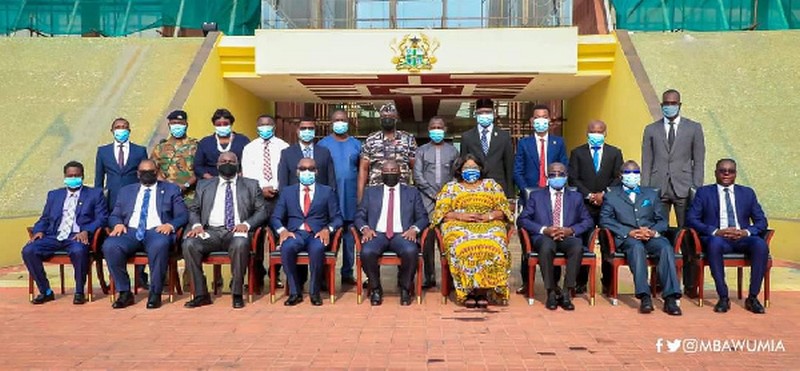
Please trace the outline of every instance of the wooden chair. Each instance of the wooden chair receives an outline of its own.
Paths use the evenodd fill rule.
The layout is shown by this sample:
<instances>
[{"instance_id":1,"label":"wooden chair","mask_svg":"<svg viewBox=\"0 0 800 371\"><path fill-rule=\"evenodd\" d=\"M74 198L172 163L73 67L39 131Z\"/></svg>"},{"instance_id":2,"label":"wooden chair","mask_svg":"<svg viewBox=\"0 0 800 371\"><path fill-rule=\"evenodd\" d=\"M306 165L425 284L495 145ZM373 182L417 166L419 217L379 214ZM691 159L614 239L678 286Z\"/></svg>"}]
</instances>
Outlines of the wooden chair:
<instances>
[{"instance_id":1,"label":"wooden chair","mask_svg":"<svg viewBox=\"0 0 800 371\"><path fill-rule=\"evenodd\" d=\"M363 279L362 263L360 257L360 253L362 249L361 237L361 233L353 226L349 232L352 233L355 243L355 267L357 274L356 278L357 282L356 286L357 294L357 304L361 304L363 300L363 296L362 277ZM417 264L416 281L415 286L417 303L422 304L422 293L423 255L421 245L425 240L429 232L429 228L425 228L421 233L421 237L418 241L418 247L420 247L418 254ZM378 260L378 265L387 265L400 266L402 262L400 257L395 253L391 251L385 251Z\"/></svg>"},{"instance_id":2,"label":"wooden chair","mask_svg":"<svg viewBox=\"0 0 800 371\"><path fill-rule=\"evenodd\" d=\"M99 228L94 234L90 236L91 243L89 247L89 261L87 273L87 298L90 303L93 299L92 262L99 261L102 268L102 259L98 252L101 245L107 235L103 228ZM59 265L60 283L60 294L65 296L65 264L72 264L67 251L56 251L53 256L43 262L49 264L55 264ZM28 289L29 287L29 301L33 300L34 296L34 281L32 276L29 272ZM27 232L30 239L33 235L33 227L27 227Z\"/></svg>"},{"instance_id":3,"label":"wooden chair","mask_svg":"<svg viewBox=\"0 0 800 371\"><path fill-rule=\"evenodd\" d=\"M325 253L325 259L324 263L325 269L325 274L327 281L331 304L335 304L335 278L337 259L337 255L340 247L342 234L342 228L340 227L334 233L329 246ZM267 228L267 238L269 255L270 293L270 303L276 302L276 266L281 264L281 256L280 247L271 228ZM310 265L309 257L307 252L300 252L297 257L297 265ZM288 295L289 289L288 278L285 285L285 293Z\"/></svg>"},{"instance_id":4,"label":"wooden chair","mask_svg":"<svg viewBox=\"0 0 800 371\"><path fill-rule=\"evenodd\" d=\"M528 231L523 228L519 228L520 241L525 249L525 253L523 259L527 258L528 270L527 284L528 290L528 301L529 305L534 305L534 290L537 266L539 261L539 254L532 249L532 245ZM595 280L597 261L597 253L591 251L584 251L581 260L581 266L589 266L589 301L591 306L595 305L596 285L596 278ZM561 252L556 252L553 261L553 266L566 266L567 262L565 254ZM594 229L590 241L592 250L594 247L594 241L597 241L599 234L599 229Z\"/></svg>"},{"instance_id":5,"label":"wooden chair","mask_svg":"<svg viewBox=\"0 0 800 371\"><path fill-rule=\"evenodd\" d=\"M174 293L177 291L178 296L183 294L179 279L177 263L182 257L181 250L181 244L184 228L179 228L175 234L175 241L170 247L169 252L167 272L167 288L170 303L174 302ZM148 254L144 251L137 251L133 256L128 259L127 265L148 265L149 261ZM112 304L116 299L116 291L113 276L109 275L109 285L110 297ZM138 274L135 269L134 277L132 285L134 295L138 294L139 289L137 284L138 280ZM106 231L110 234L110 228Z\"/></svg>"}]
</instances>

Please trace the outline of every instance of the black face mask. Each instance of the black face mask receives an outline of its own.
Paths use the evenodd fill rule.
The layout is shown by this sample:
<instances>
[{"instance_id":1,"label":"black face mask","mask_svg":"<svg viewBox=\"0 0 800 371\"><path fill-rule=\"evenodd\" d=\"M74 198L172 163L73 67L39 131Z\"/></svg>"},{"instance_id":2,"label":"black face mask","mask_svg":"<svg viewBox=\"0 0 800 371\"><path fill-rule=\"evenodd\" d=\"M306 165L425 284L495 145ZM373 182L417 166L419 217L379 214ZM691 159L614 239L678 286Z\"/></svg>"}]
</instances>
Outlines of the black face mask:
<instances>
[{"instance_id":1,"label":"black face mask","mask_svg":"<svg viewBox=\"0 0 800 371\"><path fill-rule=\"evenodd\" d=\"M220 175L226 178L231 178L235 176L237 174L238 170L238 165L234 164L226 163L227 164L222 164L218 166L218 171Z\"/></svg>"},{"instance_id":2,"label":"black face mask","mask_svg":"<svg viewBox=\"0 0 800 371\"><path fill-rule=\"evenodd\" d=\"M386 173L382 174L382 179L383 183L387 186L392 187L396 186L399 182L400 174L398 173Z\"/></svg>"},{"instance_id":3,"label":"black face mask","mask_svg":"<svg viewBox=\"0 0 800 371\"><path fill-rule=\"evenodd\" d=\"M152 170L153 171L140 171L138 175L139 177L140 182L145 185L148 186L152 185L156 183L157 179L156 171Z\"/></svg>"},{"instance_id":4,"label":"black face mask","mask_svg":"<svg viewBox=\"0 0 800 371\"><path fill-rule=\"evenodd\" d=\"M380 120L381 128L385 131L390 131L395 129L397 119L393 118L381 118Z\"/></svg>"}]
</instances>

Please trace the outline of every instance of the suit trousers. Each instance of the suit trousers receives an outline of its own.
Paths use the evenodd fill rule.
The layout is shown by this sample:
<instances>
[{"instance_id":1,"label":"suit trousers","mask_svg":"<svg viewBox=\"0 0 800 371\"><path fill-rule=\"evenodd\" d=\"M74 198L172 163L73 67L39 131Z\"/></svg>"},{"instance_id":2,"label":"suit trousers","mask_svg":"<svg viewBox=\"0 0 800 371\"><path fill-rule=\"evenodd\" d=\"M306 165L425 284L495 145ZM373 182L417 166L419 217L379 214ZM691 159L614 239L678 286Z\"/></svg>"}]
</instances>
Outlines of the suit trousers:
<instances>
[{"instance_id":1,"label":"suit trousers","mask_svg":"<svg viewBox=\"0 0 800 371\"><path fill-rule=\"evenodd\" d=\"M353 278L353 268L355 260L355 241L353 235L350 231L353 221L344 220L342 231L342 265L340 269L340 275L342 278L349 277Z\"/></svg>"},{"instance_id":2,"label":"suit trousers","mask_svg":"<svg viewBox=\"0 0 800 371\"><path fill-rule=\"evenodd\" d=\"M291 295L301 295L303 291L303 286L305 282L300 276L302 274L298 270L297 257L300 252L307 252L310 260L309 268L311 272L310 294L317 295L320 293L321 281L323 274L326 247L319 238L315 238L313 233L303 231L294 231L295 237L285 240L280 248L282 265L286 275Z\"/></svg>"},{"instance_id":3,"label":"suit trousers","mask_svg":"<svg viewBox=\"0 0 800 371\"><path fill-rule=\"evenodd\" d=\"M669 218L671 209L674 208L677 222L678 229L684 226L688 206L688 198L681 198L676 196L672 182L668 180L668 184L661 197L662 205L662 213L665 218ZM695 263L697 259L694 246L690 246L689 239L685 239L684 245L680 247L684 261L683 268L683 286L687 292L696 290L696 284L698 273L698 269Z\"/></svg>"},{"instance_id":4,"label":"suit trousers","mask_svg":"<svg viewBox=\"0 0 800 371\"><path fill-rule=\"evenodd\" d=\"M751 271L749 291L749 296L757 296L760 291L761 286L767 266L769 253L768 247L766 243L762 238L755 236L744 237L738 240L731 240L716 236L703 237L703 245L706 246L706 253L712 277L714 278L717 292L719 297L728 297L728 289L725 278L723 254L736 253L743 253L750 259L751 265Z\"/></svg>"},{"instance_id":5,"label":"suit trousers","mask_svg":"<svg viewBox=\"0 0 800 371\"><path fill-rule=\"evenodd\" d=\"M102 250L118 292L131 291L130 278L127 269L127 261L139 251L143 251L147 253L151 275L149 292L161 295L168 265L170 247L175 240L174 232L168 235L160 234L154 229L147 230L143 241L138 241L135 236L136 232L135 228L128 228L127 233L113 237L108 237L103 244Z\"/></svg>"},{"instance_id":6,"label":"suit trousers","mask_svg":"<svg viewBox=\"0 0 800 371\"><path fill-rule=\"evenodd\" d=\"M648 280L648 271L647 258L648 254L652 255L658 260L658 264L656 268L662 289L662 297L666 298L676 294L681 295L680 287L675 266L675 258L673 248L667 239L663 237L656 237L645 242L629 237L620 244L621 251L625 253L630 269L634 277L635 292L637 299L645 295L650 295L650 288Z\"/></svg>"},{"instance_id":7,"label":"suit trousers","mask_svg":"<svg viewBox=\"0 0 800 371\"><path fill-rule=\"evenodd\" d=\"M437 240L435 231L431 229L425 241L421 241L423 244L423 256L424 278L424 282L435 283L436 279L436 246Z\"/></svg>"},{"instance_id":8,"label":"suit trousers","mask_svg":"<svg viewBox=\"0 0 800 371\"><path fill-rule=\"evenodd\" d=\"M67 251L74 269L75 289L75 293L83 293L89 266L89 246L73 240L74 234L71 234L67 240L59 241L53 236L46 236L35 241L30 242L23 247L22 252L22 257L30 275L32 275L41 293L46 293L50 288L49 281L43 267L43 261L48 259L54 255L56 251Z\"/></svg>"},{"instance_id":9,"label":"suit trousers","mask_svg":"<svg viewBox=\"0 0 800 371\"><path fill-rule=\"evenodd\" d=\"M206 240L199 237L183 239L183 255L186 265L186 269L190 271L194 288L194 296L208 295L207 281L203 271L202 260L212 252L226 251L230 257L232 276L231 291L233 295L243 295L244 278L249 264L252 233L245 237L234 237L234 233L223 227L210 227L204 230L210 235Z\"/></svg>"},{"instance_id":10,"label":"suit trousers","mask_svg":"<svg viewBox=\"0 0 800 371\"><path fill-rule=\"evenodd\" d=\"M382 254L388 250L394 252L400 257L401 261L398 286L409 291L413 291L413 282L416 271L419 246L415 243L403 238L401 233L395 233L389 240L384 233L376 233L376 237L369 241L363 244L362 250L360 256L362 262L362 266L367 275L370 288L370 290L381 289L380 268L378 261Z\"/></svg>"},{"instance_id":11,"label":"suit trousers","mask_svg":"<svg viewBox=\"0 0 800 371\"><path fill-rule=\"evenodd\" d=\"M583 250L582 241L576 237L568 237L560 241L556 241L548 236L541 236L533 242L533 247L539 256L539 264L545 288L549 291L556 289L558 280L554 273L554 268L553 261L556 252L561 252L565 254L567 261L565 277L563 286L565 290L575 288L577 276L581 261Z\"/></svg>"}]
</instances>

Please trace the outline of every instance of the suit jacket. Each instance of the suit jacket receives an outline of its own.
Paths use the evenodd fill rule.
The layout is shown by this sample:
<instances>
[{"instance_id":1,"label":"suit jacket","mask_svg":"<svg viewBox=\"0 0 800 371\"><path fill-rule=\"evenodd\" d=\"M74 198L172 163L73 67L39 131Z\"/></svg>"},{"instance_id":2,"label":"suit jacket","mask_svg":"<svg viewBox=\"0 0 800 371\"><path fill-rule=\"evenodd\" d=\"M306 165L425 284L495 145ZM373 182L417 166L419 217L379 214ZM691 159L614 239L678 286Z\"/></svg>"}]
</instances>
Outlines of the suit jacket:
<instances>
[{"instance_id":1,"label":"suit jacket","mask_svg":"<svg viewBox=\"0 0 800 371\"><path fill-rule=\"evenodd\" d=\"M699 188L703 185L705 150L703 130L701 125L685 117L681 117L676 133L675 141L672 150L669 149L663 120L659 120L648 125L644 131L642 145L642 159L641 168L642 178L641 185L660 188L663 195L667 191L671 181L676 196L686 199L690 188Z\"/></svg>"},{"instance_id":2,"label":"suit jacket","mask_svg":"<svg viewBox=\"0 0 800 371\"><path fill-rule=\"evenodd\" d=\"M715 230L720 229L720 203L717 185L711 184L698 189L687 214L687 226L694 229L703 237L712 236ZM762 209L752 188L738 185L734 185L735 213L741 229L749 231L752 236L758 236L768 228L768 221Z\"/></svg>"},{"instance_id":3,"label":"suit jacket","mask_svg":"<svg viewBox=\"0 0 800 371\"><path fill-rule=\"evenodd\" d=\"M116 199L120 189L124 186L139 182L137 172L138 166L141 161L148 158L146 148L130 142L128 159L123 168L120 169L117 159L118 150L115 147L116 142L102 146L98 147L96 155L94 187L100 189L106 188L108 191L107 199L108 203L108 209L112 209L116 203Z\"/></svg>"},{"instance_id":4,"label":"suit jacket","mask_svg":"<svg viewBox=\"0 0 800 371\"><path fill-rule=\"evenodd\" d=\"M108 216L107 205L102 189L83 186L80 191L78 202L75 213L75 220L81 232L86 231L90 234L94 233L98 228L102 228L106 226ZM57 237L63 213L63 205L67 196L67 188L60 188L48 192L46 203L41 216L33 226L33 233L43 232L45 236Z\"/></svg>"},{"instance_id":5,"label":"suit jacket","mask_svg":"<svg viewBox=\"0 0 800 371\"><path fill-rule=\"evenodd\" d=\"M543 235L539 232L544 227L548 227L553 225L553 207L550 194L550 187L537 190L531 193L522 212L518 218L517 223L518 227L523 228L531 235L532 241L537 239ZM562 199L563 220L562 226L573 228L575 236L579 236L590 231L594 227L594 223L584 204L582 195L578 192L572 191L565 189Z\"/></svg>"},{"instance_id":6,"label":"suit jacket","mask_svg":"<svg viewBox=\"0 0 800 371\"><path fill-rule=\"evenodd\" d=\"M668 220L663 216L662 212L660 196L654 188L640 187L640 194L637 195L635 204L632 202L621 186L612 188L605 194L600 214L600 226L609 229L614 236L616 244L620 245L628 236L629 231L642 227L646 227L662 234L668 229Z\"/></svg>"},{"instance_id":7,"label":"suit jacket","mask_svg":"<svg viewBox=\"0 0 800 371\"><path fill-rule=\"evenodd\" d=\"M241 223L247 222L251 226L251 231L258 227L263 226L266 222L268 217L266 209L266 203L257 180L238 176L236 183L237 210ZM217 190L219 187L220 177L213 177L215 178L201 179L197 184L195 198L189 209L190 213L189 220L191 226L199 224L204 227L208 227L209 218L214 205Z\"/></svg>"},{"instance_id":8,"label":"suit jacket","mask_svg":"<svg viewBox=\"0 0 800 371\"><path fill-rule=\"evenodd\" d=\"M421 193L415 188L399 183L400 209L394 212L399 212L403 231L406 231L415 225L421 231L430 224L427 211L424 206ZM372 186L366 188L361 202L355 215L354 223L356 228L359 230L365 226L369 226L372 230L376 230L383 206L384 186Z\"/></svg>"},{"instance_id":9,"label":"suit jacket","mask_svg":"<svg viewBox=\"0 0 800 371\"><path fill-rule=\"evenodd\" d=\"M297 171L297 166L300 160L304 158L300 144L293 144L282 151L278 169L278 181L280 190L289 185L298 184ZM330 151L326 147L315 144L313 146L313 156L317 167L316 184L321 184L336 189L336 184L335 169Z\"/></svg>"},{"instance_id":10,"label":"suit jacket","mask_svg":"<svg viewBox=\"0 0 800 371\"><path fill-rule=\"evenodd\" d=\"M576 187L581 194L585 197L590 193L594 193L604 191L609 187L620 185L620 180L619 173L623 163L623 158L621 150L609 144L604 144L600 161L600 168L599 172L595 172L592 152L587 143L577 147L571 151L568 176L570 185ZM590 204L587 198L585 204L590 214L596 221L599 216L600 207Z\"/></svg>"},{"instance_id":11,"label":"suit jacket","mask_svg":"<svg viewBox=\"0 0 800 371\"><path fill-rule=\"evenodd\" d=\"M483 161L483 167L484 177L493 179L502 187L507 198L513 198L515 193L513 188L514 150L509 133L498 128L497 124L495 124L491 133L490 147L487 156L483 152L479 132L476 126L462 134L460 151L462 157L468 154L472 154Z\"/></svg>"},{"instance_id":12,"label":"suit jacket","mask_svg":"<svg viewBox=\"0 0 800 371\"><path fill-rule=\"evenodd\" d=\"M343 226L343 219L338 204L338 198L333 188L320 184L316 184L313 197L308 215L304 215L300 205L300 184L294 184L281 190L270 220L270 226L277 231L283 227L292 232L300 230L304 223L308 224L314 234L327 227L331 227L335 230Z\"/></svg>"},{"instance_id":13,"label":"suit jacket","mask_svg":"<svg viewBox=\"0 0 800 371\"><path fill-rule=\"evenodd\" d=\"M189 218L188 211L183 199L181 191L179 187L171 183L164 181L157 181L155 193L157 211L162 224L171 224L176 230L186 225ZM126 185L120 191L120 195L108 220L110 228L120 224L127 226L134 211L137 195L140 188L140 183Z\"/></svg>"},{"instance_id":14,"label":"suit jacket","mask_svg":"<svg viewBox=\"0 0 800 371\"><path fill-rule=\"evenodd\" d=\"M521 191L521 197L524 197L524 188L538 188L539 176L539 172L538 137L534 136L523 138L518 142L516 155L514 162L514 182ZM555 162L559 162L563 164L565 168L569 165L563 138L551 134L548 136L547 151L547 165Z\"/></svg>"}]
</instances>

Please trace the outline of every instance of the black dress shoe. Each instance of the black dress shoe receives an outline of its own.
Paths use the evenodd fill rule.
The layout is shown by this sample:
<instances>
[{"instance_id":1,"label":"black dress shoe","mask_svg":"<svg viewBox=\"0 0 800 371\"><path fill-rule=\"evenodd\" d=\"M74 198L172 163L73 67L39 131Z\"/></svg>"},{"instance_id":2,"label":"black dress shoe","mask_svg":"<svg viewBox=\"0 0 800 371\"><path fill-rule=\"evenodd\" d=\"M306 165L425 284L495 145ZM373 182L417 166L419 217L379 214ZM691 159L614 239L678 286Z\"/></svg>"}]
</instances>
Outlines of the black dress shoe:
<instances>
[{"instance_id":1,"label":"black dress shoe","mask_svg":"<svg viewBox=\"0 0 800 371\"><path fill-rule=\"evenodd\" d=\"M341 284L344 285L354 286L357 285L357 282L354 277L350 276L346 277L342 277L341 280Z\"/></svg>"},{"instance_id":2,"label":"black dress shoe","mask_svg":"<svg viewBox=\"0 0 800 371\"><path fill-rule=\"evenodd\" d=\"M575 293L576 295L585 294L587 291L587 285L583 284L579 285L578 284L575 288Z\"/></svg>"},{"instance_id":3,"label":"black dress shoe","mask_svg":"<svg viewBox=\"0 0 800 371\"><path fill-rule=\"evenodd\" d=\"M310 297L311 304L314 306L322 306L323 304L323 302L319 293L315 294L311 294Z\"/></svg>"},{"instance_id":4,"label":"black dress shoe","mask_svg":"<svg viewBox=\"0 0 800 371\"><path fill-rule=\"evenodd\" d=\"M435 287L436 287L436 283L435 280L425 280L422 286L422 289L425 290Z\"/></svg>"},{"instance_id":5,"label":"black dress shoe","mask_svg":"<svg viewBox=\"0 0 800 371\"><path fill-rule=\"evenodd\" d=\"M86 300L86 298L84 294L82 293L76 293L75 295L74 293L73 304L76 305L80 305L85 304Z\"/></svg>"},{"instance_id":6,"label":"black dress shoe","mask_svg":"<svg viewBox=\"0 0 800 371\"><path fill-rule=\"evenodd\" d=\"M244 307L245 305L244 298L243 300L243 295L232 295L232 307L235 309L240 309Z\"/></svg>"},{"instance_id":7,"label":"black dress shoe","mask_svg":"<svg viewBox=\"0 0 800 371\"><path fill-rule=\"evenodd\" d=\"M134 304L134 298L133 294L129 291L118 292L118 296L116 300L112 305L112 309L121 309L125 308Z\"/></svg>"},{"instance_id":8,"label":"black dress shoe","mask_svg":"<svg viewBox=\"0 0 800 371\"><path fill-rule=\"evenodd\" d=\"M156 309L161 307L162 303L161 295L159 294L153 293L151 292L148 297L148 299L146 307L148 309Z\"/></svg>"},{"instance_id":9,"label":"black dress shoe","mask_svg":"<svg viewBox=\"0 0 800 371\"><path fill-rule=\"evenodd\" d=\"M573 311L575 308L574 304L572 303L571 298L570 290L565 290L565 291L561 297L559 304L562 308L563 309L569 311ZM577 288L576 291L577 293Z\"/></svg>"},{"instance_id":10,"label":"black dress shoe","mask_svg":"<svg viewBox=\"0 0 800 371\"><path fill-rule=\"evenodd\" d=\"M548 297L545 304L545 307L550 310L556 310L558 306L559 302L557 293L553 290L552 290L548 292Z\"/></svg>"},{"instance_id":11,"label":"black dress shoe","mask_svg":"<svg viewBox=\"0 0 800 371\"><path fill-rule=\"evenodd\" d=\"M290 295L289 297L284 303L285 306L294 306L302 302L303 300L303 296L301 295Z\"/></svg>"},{"instance_id":12,"label":"black dress shoe","mask_svg":"<svg viewBox=\"0 0 800 371\"><path fill-rule=\"evenodd\" d=\"M31 302L31 303L36 305L43 304L47 302L55 300L55 297L53 292L51 292L51 293L47 295L43 294L40 294L35 297Z\"/></svg>"},{"instance_id":13,"label":"black dress shoe","mask_svg":"<svg viewBox=\"0 0 800 371\"><path fill-rule=\"evenodd\" d=\"M371 290L370 297L370 304L373 306L379 306L382 304L383 296L382 290L380 288L376 288L376 289Z\"/></svg>"},{"instance_id":14,"label":"black dress shoe","mask_svg":"<svg viewBox=\"0 0 800 371\"><path fill-rule=\"evenodd\" d=\"M207 294L203 295L195 296L194 299L187 301L184 305L184 307L189 308L195 308L203 306L210 305L213 303L209 294Z\"/></svg>"},{"instance_id":15,"label":"black dress shoe","mask_svg":"<svg viewBox=\"0 0 800 371\"><path fill-rule=\"evenodd\" d=\"M653 305L652 300L649 294L645 294L639 299L641 300L640 305L639 312L643 314L647 314L652 312L654 309Z\"/></svg>"},{"instance_id":16,"label":"black dress shoe","mask_svg":"<svg viewBox=\"0 0 800 371\"><path fill-rule=\"evenodd\" d=\"M765 313L765 309L763 306L756 297L748 297L745 301L745 309L746 309L751 312L757 314L763 314Z\"/></svg>"},{"instance_id":17,"label":"black dress shoe","mask_svg":"<svg viewBox=\"0 0 800 371\"><path fill-rule=\"evenodd\" d=\"M410 305L412 301L411 296L409 290L403 289L401 289L400 296L401 297L400 301L400 305L403 306L408 306Z\"/></svg>"},{"instance_id":18,"label":"black dress shoe","mask_svg":"<svg viewBox=\"0 0 800 371\"><path fill-rule=\"evenodd\" d=\"M725 313L729 311L730 309L730 301L728 297L721 297L714 307L714 312L721 313Z\"/></svg>"},{"instance_id":19,"label":"black dress shoe","mask_svg":"<svg viewBox=\"0 0 800 371\"><path fill-rule=\"evenodd\" d=\"M671 296L664 299L663 311L669 315L674 316L681 316L682 314L681 308L677 305L677 299L675 296Z\"/></svg>"}]
</instances>

